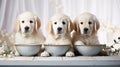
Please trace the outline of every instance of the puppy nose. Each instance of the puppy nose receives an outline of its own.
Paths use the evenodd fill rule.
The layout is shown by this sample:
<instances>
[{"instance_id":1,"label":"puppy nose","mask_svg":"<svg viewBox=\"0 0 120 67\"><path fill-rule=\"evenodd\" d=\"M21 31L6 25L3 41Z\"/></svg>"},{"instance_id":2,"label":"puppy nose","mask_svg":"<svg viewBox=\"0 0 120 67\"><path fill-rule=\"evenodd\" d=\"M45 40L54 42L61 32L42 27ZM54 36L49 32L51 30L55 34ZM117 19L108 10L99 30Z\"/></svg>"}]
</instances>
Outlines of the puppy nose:
<instances>
[{"instance_id":1,"label":"puppy nose","mask_svg":"<svg viewBox=\"0 0 120 67\"><path fill-rule=\"evenodd\" d=\"M27 26L26 25L25 30L29 30L29 27Z\"/></svg>"},{"instance_id":2,"label":"puppy nose","mask_svg":"<svg viewBox=\"0 0 120 67\"><path fill-rule=\"evenodd\" d=\"M58 27L57 30L60 31L63 29L60 27Z\"/></svg>"},{"instance_id":3,"label":"puppy nose","mask_svg":"<svg viewBox=\"0 0 120 67\"><path fill-rule=\"evenodd\" d=\"M87 32L88 30L88 28L84 28L84 31Z\"/></svg>"}]
</instances>

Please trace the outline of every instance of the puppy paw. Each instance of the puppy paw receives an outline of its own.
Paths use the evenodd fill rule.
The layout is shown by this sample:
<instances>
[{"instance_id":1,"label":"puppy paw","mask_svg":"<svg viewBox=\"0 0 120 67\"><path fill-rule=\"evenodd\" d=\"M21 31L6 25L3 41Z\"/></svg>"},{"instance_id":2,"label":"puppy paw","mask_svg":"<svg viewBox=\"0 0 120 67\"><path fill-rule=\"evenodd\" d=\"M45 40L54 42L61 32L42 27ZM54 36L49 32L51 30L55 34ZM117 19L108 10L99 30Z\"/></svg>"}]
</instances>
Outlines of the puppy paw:
<instances>
[{"instance_id":1,"label":"puppy paw","mask_svg":"<svg viewBox=\"0 0 120 67\"><path fill-rule=\"evenodd\" d=\"M13 53L11 50L10 54L6 55L10 58L15 57L14 51ZM19 55L18 53L17 56Z\"/></svg>"},{"instance_id":2,"label":"puppy paw","mask_svg":"<svg viewBox=\"0 0 120 67\"><path fill-rule=\"evenodd\" d=\"M81 41L77 41L73 44L78 45L86 45Z\"/></svg>"},{"instance_id":3,"label":"puppy paw","mask_svg":"<svg viewBox=\"0 0 120 67\"><path fill-rule=\"evenodd\" d=\"M75 56L74 52L70 51L66 53L66 57L71 57Z\"/></svg>"},{"instance_id":4,"label":"puppy paw","mask_svg":"<svg viewBox=\"0 0 120 67\"><path fill-rule=\"evenodd\" d=\"M15 52L15 56L19 56L21 55L17 52Z\"/></svg>"},{"instance_id":5,"label":"puppy paw","mask_svg":"<svg viewBox=\"0 0 120 67\"><path fill-rule=\"evenodd\" d=\"M50 56L48 52L46 51L45 51L41 53L40 56L45 57L46 57Z\"/></svg>"},{"instance_id":6,"label":"puppy paw","mask_svg":"<svg viewBox=\"0 0 120 67\"><path fill-rule=\"evenodd\" d=\"M10 58L14 57L14 55L10 54L8 54L7 57Z\"/></svg>"},{"instance_id":7,"label":"puppy paw","mask_svg":"<svg viewBox=\"0 0 120 67\"><path fill-rule=\"evenodd\" d=\"M3 57L7 57L7 55L5 54L3 54Z\"/></svg>"},{"instance_id":8,"label":"puppy paw","mask_svg":"<svg viewBox=\"0 0 120 67\"><path fill-rule=\"evenodd\" d=\"M2 56L4 55L0 55L0 58L4 57Z\"/></svg>"}]
</instances>

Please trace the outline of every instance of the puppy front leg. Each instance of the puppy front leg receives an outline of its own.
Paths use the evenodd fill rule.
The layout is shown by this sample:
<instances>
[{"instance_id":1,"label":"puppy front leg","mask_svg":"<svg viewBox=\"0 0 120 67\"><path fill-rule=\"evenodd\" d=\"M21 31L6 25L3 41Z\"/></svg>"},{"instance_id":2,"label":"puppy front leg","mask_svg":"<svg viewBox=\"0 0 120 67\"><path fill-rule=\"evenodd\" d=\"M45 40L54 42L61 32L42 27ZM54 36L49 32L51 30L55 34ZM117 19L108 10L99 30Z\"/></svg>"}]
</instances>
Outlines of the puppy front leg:
<instances>
[{"instance_id":1,"label":"puppy front leg","mask_svg":"<svg viewBox=\"0 0 120 67\"><path fill-rule=\"evenodd\" d=\"M43 51L40 55L40 56L45 57L51 56L50 55L47 51Z\"/></svg>"},{"instance_id":2,"label":"puppy front leg","mask_svg":"<svg viewBox=\"0 0 120 67\"><path fill-rule=\"evenodd\" d=\"M68 51L65 56L67 57L71 57L75 56L75 53L72 51Z\"/></svg>"},{"instance_id":3,"label":"puppy front leg","mask_svg":"<svg viewBox=\"0 0 120 67\"><path fill-rule=\"evenodd\" d=\"M4 51L2 47L0 47L0 57L3 57Z\"/></svg>"},{"instance_id":4,"label":"puppy front leg","mask_svg":"<svg viewBox=\"0 0 120 67\"><path fill-rule=\"evenodd\" d=\"M66 56L67 57L71 57L75 56L74 49L72 45L67 53L66 51L65 57Z\"/></svg>"},{"instance_id":5,"label":"puppy front leg","mask_svg":"<svg viewBox=\"0 0 120 67\"><path fill-rule=\"evenodd\" d=\"M12 48L14 48L14 52L15 56L20 56L20 55L17 50L15 46Z\"/></svg>"},{"instance_id":6,"label":"puppy front leg","mask_svg":"<svg viewBox=\"0 0 120 67\"><path fill-rule=\"evenodd\" d=\"M45 57L51 56L50 55L46 50L45 52L45 46L43 44L41 48L42 52L41 50L42 54L41 52L40 56Z\"/></svg>"}]
</instances>

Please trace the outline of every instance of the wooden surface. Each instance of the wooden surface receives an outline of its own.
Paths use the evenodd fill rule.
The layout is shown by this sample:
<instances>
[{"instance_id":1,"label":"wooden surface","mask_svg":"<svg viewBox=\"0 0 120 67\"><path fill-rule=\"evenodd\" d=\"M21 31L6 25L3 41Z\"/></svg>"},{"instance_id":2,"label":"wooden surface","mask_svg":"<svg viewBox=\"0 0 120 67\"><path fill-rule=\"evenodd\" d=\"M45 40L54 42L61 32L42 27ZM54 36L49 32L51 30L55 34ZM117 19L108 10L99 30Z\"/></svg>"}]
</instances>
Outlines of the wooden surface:
<instances>
[{"instance_id":1,"label":"wooden surface","mask_svg":"<svg viewBox=\"0 0 120 67\"><path fill-rule=\"evenodd\" d=\"M68 66L72 65L79 66L111 66L111 65L115 67L116 66L120 67L120 56L95 56L91 57L87 56L79 56L75 57L20 57L6 58L0 58L0 65L37 65L42 66L40 65L45 66L50 66L48 65L58 66L56 65L61 66L61 65L64 66Z\"/></svg>"}]
</instances>

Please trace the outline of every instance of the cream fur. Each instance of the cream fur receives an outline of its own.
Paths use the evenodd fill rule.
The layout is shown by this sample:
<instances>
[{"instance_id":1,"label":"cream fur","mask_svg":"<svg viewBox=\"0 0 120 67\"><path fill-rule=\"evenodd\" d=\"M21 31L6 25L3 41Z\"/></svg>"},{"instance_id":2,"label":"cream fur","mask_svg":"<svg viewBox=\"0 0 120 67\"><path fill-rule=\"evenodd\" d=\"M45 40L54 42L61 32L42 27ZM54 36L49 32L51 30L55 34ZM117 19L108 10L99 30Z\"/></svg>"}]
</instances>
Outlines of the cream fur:
<instances>
[{"instance_id":1,"label":"cream fur","mask_svg":"<svg viewBox=\"0 0 120 67\"><path fill-rule=\"evenodd\" d=\"M75 28L75 32L73 34L73 38L72 38L74 45L95 45L99 44L98 37L97 36L97 32L99 28L99 22L96 17L96 16L90 13L82 13L82 14L76 17L74 21ZM86 34L84 34L84 28L88 28L88 33ZM89 24L89 20L90 22L93 24ZM83 24L80 23L83 22Z\"/></svg>"},{"instance_id":2,"label":"cream fur","mask_svg":"<svg viewBox=\"0 0 120 67\"><path fill-rule=\"evenodd\" d=\"M57 36L55 36L49 35L45 42L45 44L52 45L50 44L55 45L71 45L72 43L71 44L71 39L70 35L58 36L57 38L59 39L53 38Z\"/></svg>"},{"instance_id":3,"label":"cream fur","mask_svg":"<svg viewBox=\"0 0 120 67\"><path fill-rule=\"evenodd\" d=\"M69 17L63 14L56 14L51 18L50 19L46 28L47 28L48 33L49 33L47 38L45 42L45 44L59 45L71 45L72 44L70 34L71 31L73 30L72 23ZM57 30L55 30L59 27L63 28L62 29L62 33L61 34L57 34ZM62 24L62 21L66 22L65 23L65 25ZM58 22L57 23L55 26L54 22Z\"/></svg>"},{"instance_id":4,"label":"cream fur","mask_svg":"<svg viewBox=\"0 0 120 67\"><path fill-rule=\"evenodd\" d=\"M45 42L46 45L68 45L72 46L71 38L70 34L73 29L73 25L69 17L63 14L56 14L51 18L50 19L46 27L48 34L48 36ZM65 55L68 56L74 56L74 53L72 51L68 51L68 53L67 51ZM41 56L49 56L49 53L46 51L45 51L41 53ZM61 33L59 35L58 32L57 28L60 27L63 29L59 32ZM63 20L65 23L66 24L63 24ZM56 24L54 23L57 22Z\"/></svg>"},{"instance_id":5,"label":"cream fur","mask_svg":"<svg viewBox=\"0 0 120 67\"><path fill-rule=\"evenodd\" d=\"M17 32L15 36L15 44L23 44L30 45L43 44L45 39L43 35L40 33L36 33L35 35L31 35L27 37L24 36L24 34L22 34L19 32Z\"/></svg>"},{"instance_id":6,"label":"cream fur","mask_svg":"<svg viewBox=\"0 0 120 67\"><path fill-rule=\"evenodd\" d=\"M30 12L25 12L21 14L20 14L17 19L15 23L15 28L17 32L16 31L15 38L15 44L24 44L28 45L33 44L31 45L35 44L38 44L43 43L45 39L41 31L39 30L41 22L40 22L39 18L32 13ZM24 32L24 30L27 25L29 28L29 32L25 33L27 32ZM30 21L33 21L33 23L30 23ZM24 23L21 22L24 21Z\"/></svg>"}]
</instances>

